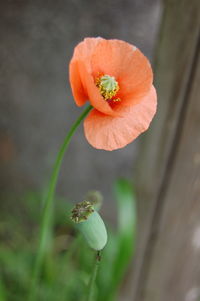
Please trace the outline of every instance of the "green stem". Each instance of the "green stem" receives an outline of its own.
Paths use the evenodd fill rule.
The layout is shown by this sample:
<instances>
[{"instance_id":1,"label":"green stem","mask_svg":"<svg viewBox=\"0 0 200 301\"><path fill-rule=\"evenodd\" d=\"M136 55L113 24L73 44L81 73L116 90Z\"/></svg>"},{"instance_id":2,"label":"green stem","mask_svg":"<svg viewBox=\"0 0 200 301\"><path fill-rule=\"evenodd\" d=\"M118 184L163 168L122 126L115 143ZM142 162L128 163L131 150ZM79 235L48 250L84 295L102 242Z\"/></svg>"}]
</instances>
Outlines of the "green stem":
<instances>
[{"instance_id":1,"label":"green stem","mask_svg":"<svg viewBox=\"0 0 200 301\"><path fill-rule=\"evenodd\" d=\"M80 124L83 119L85 118L92 108L90 104L83 112L72 126L70 130L66 136L62 145L59 151L55 162L50 180L46 199L45 201L43 215L41 224L41 228L39 238L39 244L38 251L33 272L33 276L30 290L29 301L35 301L37 296L37 290L38 282L41 271L41 269L45 255L45 254L49 249L51 244L52 226L53 204L54 194L56 186L61 165L64 155L67 149L73 135L77 128Z\"/></svg>"},{"instance_id":2,"label":"green stem","mask_svg":"<svg viewBox=\"0 0 200 301\"><path fill-rule=\"evenodd\" d=\"M86 301L93 301L94 287L96 278L100 263L101 259L101 255L100 251L97 251L96 258L95 256L95 261L92 273L88 287L88 293Z\"/></svg>"}]
</instances>

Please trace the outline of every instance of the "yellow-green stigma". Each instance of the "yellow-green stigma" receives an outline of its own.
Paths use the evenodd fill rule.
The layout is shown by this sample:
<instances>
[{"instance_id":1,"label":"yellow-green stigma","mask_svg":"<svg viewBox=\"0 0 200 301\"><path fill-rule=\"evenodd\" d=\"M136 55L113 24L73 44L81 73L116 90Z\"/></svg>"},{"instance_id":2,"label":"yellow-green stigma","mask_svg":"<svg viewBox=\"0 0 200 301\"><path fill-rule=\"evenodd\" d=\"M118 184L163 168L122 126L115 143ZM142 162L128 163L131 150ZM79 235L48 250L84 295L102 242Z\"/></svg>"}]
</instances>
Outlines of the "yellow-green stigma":
<instances>
[{"instance_id":1,"label":"yellow-green stigma","mask_svg":"<svg viewBox=\"0 0 200 301\"><path fill-rule=\"evenodd\" d=\"M119 87L118 83L115 79L114 77L108 75L104 75L102 76L97 78L96 81L96 85L99 89L100 93L106 101L107 100L111 100L117 93L119 89ZM114 98L113 101L115 101L115 100ZM119 99L116 100L117 102Z\"/></svg>"}]
</instances>

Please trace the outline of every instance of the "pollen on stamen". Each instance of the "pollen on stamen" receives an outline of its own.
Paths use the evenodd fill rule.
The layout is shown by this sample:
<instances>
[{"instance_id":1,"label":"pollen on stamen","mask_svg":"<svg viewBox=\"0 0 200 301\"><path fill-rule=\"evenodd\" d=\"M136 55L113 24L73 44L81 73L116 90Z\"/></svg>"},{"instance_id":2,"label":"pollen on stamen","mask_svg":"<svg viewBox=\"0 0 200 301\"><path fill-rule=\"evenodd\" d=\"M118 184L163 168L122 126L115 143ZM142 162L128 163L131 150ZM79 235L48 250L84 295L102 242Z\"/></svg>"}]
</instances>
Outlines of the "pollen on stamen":
<instances>
[{"instance_id":1,"label":"pollen on stamen","mask_svg":"<svg viewBox=\"0 0 200 301\"><path fill-rule=\"evenodd\" d=\"M113 98L117 93L119 91L119 87L118 83L115 79L114 77L108 75L104 75L102 76L97 78L96 81L96 85L99 89L100 93L103 97L103 98L108 101L110 100L117 101L121 100L119 98L113 99Z\"/></svg>"},{"instance_id":2,"label":"pollen on stamen","mask_svg":"<svg viewBox=\"0 0 200 301\"><path fill-rule=\"evenodd\" d=\"M122 100L119 98L115 98L111 100L114 102L120 102Z\"/></svg>"}]
</instances>

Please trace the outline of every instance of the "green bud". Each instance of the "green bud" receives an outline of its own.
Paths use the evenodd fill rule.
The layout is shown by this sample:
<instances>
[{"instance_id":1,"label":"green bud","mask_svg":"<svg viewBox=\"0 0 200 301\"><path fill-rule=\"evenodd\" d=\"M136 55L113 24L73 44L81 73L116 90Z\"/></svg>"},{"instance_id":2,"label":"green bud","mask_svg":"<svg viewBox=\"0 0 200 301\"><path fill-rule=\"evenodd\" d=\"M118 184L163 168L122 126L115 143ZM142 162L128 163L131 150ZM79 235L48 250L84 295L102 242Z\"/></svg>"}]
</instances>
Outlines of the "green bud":
<instances>
[{"instance_id":1,"label":"green bud","mask_svg":"<svg viewBox=\"0 0 200 301\"><path fill-rule=\"evenodd\" d=\"M94 209L90 202L86 201L84 201L79 203L73 208L71 218L76 224L76 225L79 230L83 235L91 248L98 251L103 249L105 246L107 242L107 233L105 225L101 217L98 212L94 210Z\"/></svg>"},{"instance_id":2,"label":"green bud","mask_svg":"<svg viewBox=\"0 0 200 301\"><path fill-rule=\"evenodd\" d=\"M101 192L100 192L96 190L92 190L88 191L88 192L85 197L85 200L89 201L96 211L99 211L102 205L103 200L103 196L102 196Z\"/></svg>"}]
</instances>

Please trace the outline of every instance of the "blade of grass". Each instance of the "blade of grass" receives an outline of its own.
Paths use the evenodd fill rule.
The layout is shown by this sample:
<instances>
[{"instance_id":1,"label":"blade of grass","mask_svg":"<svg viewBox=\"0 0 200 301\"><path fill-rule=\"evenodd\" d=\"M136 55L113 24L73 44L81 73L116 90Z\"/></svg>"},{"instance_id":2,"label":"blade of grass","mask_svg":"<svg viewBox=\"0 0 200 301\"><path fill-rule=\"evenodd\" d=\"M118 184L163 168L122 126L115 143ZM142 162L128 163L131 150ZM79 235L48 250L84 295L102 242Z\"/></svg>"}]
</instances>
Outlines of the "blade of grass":
<instances>
[{"instance_id":1,"label":"blade of grass","mask_svg":"<svg viewBox=\"0 0 200 301\"><path fill-rule=\"evenodd\" d=\"M118 236L119 240L118 253L116 257L116 262L114 266L113 285L113 291L117 290L117 289L123 278L133 255L134 247L135 243L136 221L136 201L132 185L131 186L130 182L124 179L121 179L116 182L114 189L118 207Z\"/></svg>"},{"instance_id":2,"label":"blade of grass","mask_svg":"<svg viewBox=\"0 0 200 301\"><path fill-rule=\"evenodd\" d=\"M117 201L118 221L118 230L116 235L110 232L108 245L104 251L105 255L105 259L108 258L109 260L104 263L102 270L106 269L107 284L101 292L101 298L99 301L103 300L110 301L115 300L121 283L133 255L134 249L135 238L136 224L136 208L134 191L132 186L129 181L123 179L119 179L114 185L114 193ZM104 283L103 279L99 279L99 287L101 287L101 283ZM101 278L104 278L104 272L102 271Z\"/></svg>"},{"instance_id":3,"label":"blade of grass","mask_svg":"<svg viewBox=\"0 0 200 301\"><path fill-rule=\"evenodd\" d=\"M6 301L6 292L3 281L0 279L0 301Z\"/></svg>"}]
</instances>

